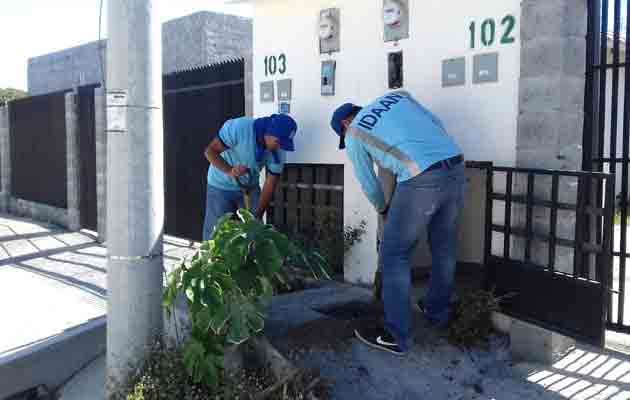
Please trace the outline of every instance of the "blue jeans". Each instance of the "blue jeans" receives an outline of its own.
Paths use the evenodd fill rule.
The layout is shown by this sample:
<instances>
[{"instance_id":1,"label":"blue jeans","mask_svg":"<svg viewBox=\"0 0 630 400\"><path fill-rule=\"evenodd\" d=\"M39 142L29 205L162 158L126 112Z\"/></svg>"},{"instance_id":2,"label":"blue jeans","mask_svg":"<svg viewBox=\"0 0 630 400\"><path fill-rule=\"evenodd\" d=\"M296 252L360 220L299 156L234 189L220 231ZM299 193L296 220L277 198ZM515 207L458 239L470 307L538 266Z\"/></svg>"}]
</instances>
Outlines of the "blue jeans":
<instances>
[{"instance_id":1,"label":"blue jeans","mask_svg":"<svg viewBox=\"0 0 630 400\"><path fill-rule=\"evenodd\" d=\"M228 213L234 213L240 208L244 208L244 197L242 191L231 191L219 189L208 185L207 187L206 206L203 233L203 241L211 240L216 222L224 215ZM252 190L252 212L254 212L260 197L260 188Z\"/></svg>"},{"instance_id":2,"label":"blue jeans","mask_svg":"<svg viewBox=\"0 0 630 400\"><path fill-rule=\"evenodd\" d=\"M429 290L425 302L427 317L434 324L443 326L447 324L451 315L450 300L453 292L457 253L457 241L458 227L467 185L463 162L453 168L435 170L424 173L398 185L393 196L388 218L385 224L382 246L382 262L383 298L385 310L385 327L397 340L400 347L404 350L408 350L411 340L411 316L410 301L411 281L410 264L414 249L420 241L428 241L433 260Z\"/></svg>"}]
</instances>

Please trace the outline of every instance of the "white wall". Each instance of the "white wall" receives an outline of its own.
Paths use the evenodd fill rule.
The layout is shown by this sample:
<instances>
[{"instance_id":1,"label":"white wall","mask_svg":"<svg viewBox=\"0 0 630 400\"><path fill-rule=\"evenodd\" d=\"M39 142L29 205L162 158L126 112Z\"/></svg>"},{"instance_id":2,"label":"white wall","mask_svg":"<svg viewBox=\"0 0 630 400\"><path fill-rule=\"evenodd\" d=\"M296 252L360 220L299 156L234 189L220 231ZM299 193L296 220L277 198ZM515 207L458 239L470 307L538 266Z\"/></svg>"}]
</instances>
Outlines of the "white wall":
<instances>
[{"instance_id":1,"label":"white wall","mask_svg":"<svg viewBox=\"0 0 630 400\"><path fill-rule=\"evenodd\" d=\"M291 113L298 121L300 130L296 140L297 152L289 158L289 162L310 163L345 163L345 224L353 224L364 218L369 221L369 237L356 247L346 262L346 279L356 282L371 282L376 263L376 215L362 194L344 152L336 150L337 141L329 127L330 114L340 104L347 101L364 104L387 91L387 52L400 49L404 51L405 88L443 119L450 132L465 150L467 160L489 160L508 165L515 163L518 102L518 81L520 70L520 0L489 0L479 1L411 0L410 39L403 40L397 45L383 42L383 26L381 18L382 0L260 0L254 2L254 114L261 115L277 112L277 102L261 104L259 91L262 80L293 78L293 97ZM341 51L330 56L319 54L317 31L319 10L338 6L341 10ZM472 57L475 53L500 52L500 83L472 85ZM467 85L455 88L441 88L441 60L462 56L467 58ZM482 49L478 41L477 50L470 50L470 23L475 19L478 26L490 16L497 21L497 38L493 46ZM321 61L331 58L337 60L336 96L323 98L320 94L320 77ZM287 70L285 74L265 78L264 57L287 54ZM514 31L516 43L504 45L498 43L502 32L500 22L506 14L513 14L518 21Z\"/></svg>"}]
</instances>

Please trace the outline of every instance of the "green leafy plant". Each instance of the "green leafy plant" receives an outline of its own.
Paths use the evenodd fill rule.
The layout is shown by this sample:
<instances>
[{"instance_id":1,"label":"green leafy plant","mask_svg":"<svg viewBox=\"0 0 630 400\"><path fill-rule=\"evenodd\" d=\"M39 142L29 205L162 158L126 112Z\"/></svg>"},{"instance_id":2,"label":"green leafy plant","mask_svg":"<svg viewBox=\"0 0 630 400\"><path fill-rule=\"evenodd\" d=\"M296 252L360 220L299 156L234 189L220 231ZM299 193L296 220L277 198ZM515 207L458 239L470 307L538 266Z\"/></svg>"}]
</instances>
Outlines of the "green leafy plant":
<instances>
[{"instance_id":1,"label":"green leafy plant","mask_svg":"<svg viewBox=\"0 0 630 400\"><path fill-rule=\"evenodd\" d=\"M307 234L294 234L292 237L306 248L315 249L310 251L312 251L324 258L327 264L337 273L343 273L344 256L351 248L362 241L363 237L367 231L367 223L364 219L357 225L349 225L342 228L342 222L339 217L337 212L331 211L320 216L316 221L313 230Z\"/></svg>"},{"instance_id":2,"label":"green leafy plant","mask_svg":"<svg viewBox=\"0 0 630 400\"><path fill-rule=\"evenodd\" d=\"M264 306L280 285L287 285L283 268L287 259L298 259L318 278L329 278L326 261L316 253L306 252L272 227L259 221L248 210L238 210L236 220L229 214L219 220L212 240L205 242L189 262L184 262L170 274L163 302L168 313L173 311L178 293L184 293L190 311L192 324L191 337L184 346L184 365L195 383L203 382L212 388L218 384L223 363L224 348L229 345L240 345L263 330L265 321Z\"/></svg>"}]
</instances>

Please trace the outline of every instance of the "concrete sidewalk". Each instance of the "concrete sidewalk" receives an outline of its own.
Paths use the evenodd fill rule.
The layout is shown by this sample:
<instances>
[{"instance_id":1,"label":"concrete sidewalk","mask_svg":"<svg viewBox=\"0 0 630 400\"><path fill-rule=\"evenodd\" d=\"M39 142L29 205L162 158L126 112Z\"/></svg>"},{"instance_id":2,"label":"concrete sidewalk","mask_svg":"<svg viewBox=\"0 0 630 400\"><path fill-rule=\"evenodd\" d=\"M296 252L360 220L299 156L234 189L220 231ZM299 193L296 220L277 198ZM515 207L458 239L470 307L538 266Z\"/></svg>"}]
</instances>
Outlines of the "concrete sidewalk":
<instances>
[{"instance_id":1,"label":"concrete sidewalk","mask_svg":"<svg viewBox=\"0 0 630 400\"><path fill-rule=\"evenodd\" d=\"M105 246L98 243L92 234L81 232L69 232L53 225L41 223L6 215L0 215L0 314L2 318L2 328L0 332L0 398L31 388L33 383L46 385L52 390L105 350L105 326L107 302L107 251ZM191 254L193 250L189 242L166 238L164 247L166 270L181 262L180 258Z\"/></svg>"}]
</instances>

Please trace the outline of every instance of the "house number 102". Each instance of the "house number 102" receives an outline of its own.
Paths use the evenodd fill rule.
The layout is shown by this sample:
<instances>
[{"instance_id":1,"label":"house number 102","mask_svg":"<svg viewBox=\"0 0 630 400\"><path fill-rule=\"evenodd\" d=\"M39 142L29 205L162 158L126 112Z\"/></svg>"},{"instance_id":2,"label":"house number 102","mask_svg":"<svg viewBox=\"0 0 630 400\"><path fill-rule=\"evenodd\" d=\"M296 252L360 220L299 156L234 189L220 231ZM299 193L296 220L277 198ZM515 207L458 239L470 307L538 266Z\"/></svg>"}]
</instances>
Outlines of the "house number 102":
<instances>
[{"instance_id":1,"label":"house number 102","mask_svg":"<svg viewBox=\"0 0 630 400\"><path fill-rule=\"evenodd\" d=\"M495 43L497 30L497 25L495 20L491 18L487 18L480 26L480 34L481 44L487 47L491 46ZM516 18L512 15L506 15L501 21L502 32L500 42L502 44L510 44L515 42L514 31L516 24ZM475 50L477 43L477 22L473 21L470 25L469 29L470 31L470 48Z\"/></svg>"}]
</instances>

